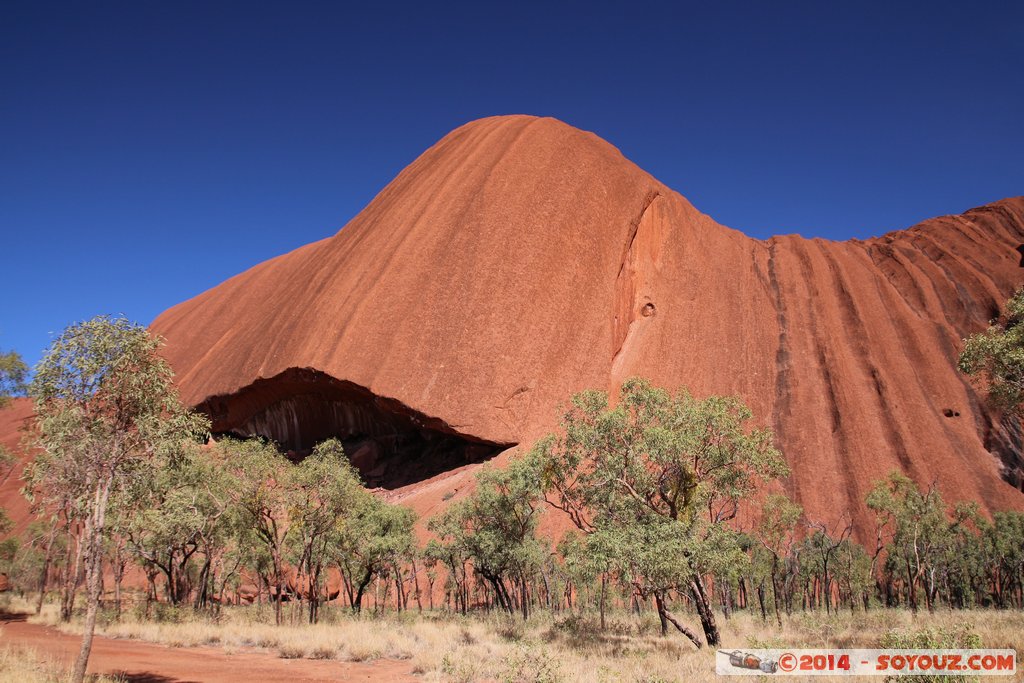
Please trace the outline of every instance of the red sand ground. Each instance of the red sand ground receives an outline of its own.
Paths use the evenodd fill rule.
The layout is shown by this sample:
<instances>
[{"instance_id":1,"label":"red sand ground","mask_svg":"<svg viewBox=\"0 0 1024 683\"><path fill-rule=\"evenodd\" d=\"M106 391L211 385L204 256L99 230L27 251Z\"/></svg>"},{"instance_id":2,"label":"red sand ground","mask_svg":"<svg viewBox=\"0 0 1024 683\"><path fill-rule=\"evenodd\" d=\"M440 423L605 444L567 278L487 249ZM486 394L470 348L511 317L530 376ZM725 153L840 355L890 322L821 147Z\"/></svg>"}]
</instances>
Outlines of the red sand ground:
<instances>
[{"instance_id":1,"label":"red sand ground","mask_svg":"<svg viewBox=\"0 0 1024 683\"><path fill-rule=\"evenodd\" d=\"M401 682L418 680L411 672L412 667L408 662L385 660L363 663L293 659L284 659L256 650L240 650L230 655L217 647L175 648L138 641L95 637L88 673L123 674L126 681L133 683L164 683L192 681L208 683L232 683L241 680L254 682L271 681L288 681L292 683L310 683L322 681L364 681ZM26 623L23 616L0 614L0 644L32 648L43 660L57 662L70 667L78 653L80 637L63 634L49 627Z\"/></svg>"}]
</instances>

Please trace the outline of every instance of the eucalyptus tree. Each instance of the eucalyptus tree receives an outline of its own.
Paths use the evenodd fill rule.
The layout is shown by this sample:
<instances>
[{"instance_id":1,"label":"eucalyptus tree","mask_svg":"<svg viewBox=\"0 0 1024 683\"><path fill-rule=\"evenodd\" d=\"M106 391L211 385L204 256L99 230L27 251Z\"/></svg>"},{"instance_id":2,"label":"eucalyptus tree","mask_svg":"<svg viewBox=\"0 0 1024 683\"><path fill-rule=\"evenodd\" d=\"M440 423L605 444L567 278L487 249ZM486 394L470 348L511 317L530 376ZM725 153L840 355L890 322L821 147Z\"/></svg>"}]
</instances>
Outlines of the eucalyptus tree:
<instances>
[{"instance_id":1,"label":"eucalyptus tree","mask_svg":"<svg viewBox=\"0 0 1024 683\"><path fill-rule=\"evenodd\" d=\"M775 617L778 627L782 625L780 610L783 594L780 588L780 578L784 578L790 563L788 562L798 541L798 523L803 513L803 508L782 494L773 494L766 497L756 529L754 534L761 546L769 554L770 574Z\"/></svg>"},{"instance_id":2,"label":"eucalyptus tree","mask_svg":"<svg viewBox=\"0 0 1024 683\"><path fill-rule=\"evenodd\" d=\"M226 516L232 512L228 491L231 485L226 474L205 451L194 449L184 457L152 467L138 482L134 495L117 506L122 532L130 549L144 565L152 566L164 576L167 599L172 604L182 604L188 600L192 591L192 567L195 558L204 552L205 558L197 579L196 606L204 605L209 596L210 571L216 551L226 534L224 530Z\"/></svg>"},{"instance_id":3,"label":"eucalyptus tree","mask_svg":"<svg viewBox=\"0 0 1024 683\"><path fill-rule=\"evenodd\" d=\"M864 547L849 537L841 540L834 554L834 575L841 592L845 591L849 607L851 612L855 611L857 601L861 603L866 612L870 603L871 591L874 585L874 578L872 570L872 560L866 551Z\"/></svg>"},{"instance_id":4,"label":"eucalyptus tree","mask_svg":"<svg viewBox=\"0 0 1024 683\"><path fill-rule=\"evenodd\" d=\"M1024 404L1024 328L1021 324L1024 319L1024 287L1016 291L1006 304L1002 316L987 329L964 340L964 349L958 359L958 367L962 372L976 376L986 384L990 398L996 405L1019 415Z\"/></svg>"},{"instance_id":5,"label":"eucalyptus tree","mask_svg":"<svg viewBox=\"0 0 1024 683\"><path fill-rule=\"evenodd\" d=\"M821 597L824 601L827 613L831 613L832 605L832 589L837 551L849 540L853 530L853 524L847 517L842 516L830 525L822 521L814 521L807 524L812 533L804 542L804 551L802 555L815 578L820 577L819 584Z\"/></svg>"},{"instance_id":6,"label":"eucalyptus tree","mask_svg":"<svg viewBox=\"0 0 1024 683\"><path fill-rule=\"evenodd\" d=\"M257 439L241 440L227 439L218 443L212 455L231 479L228 489L232 504L239 512L242 524L248 526L269 556L276 624L282 623L281 606L288 576L287 558L293 552L297 527L295 523L292 506L290 462L277 449L273 443Z\"/></svg>"},{"instance_id":7,"label":"eucalyptus tree","mask_svg":"<svg viewBox=\"0 0 1024 683\"><path fill-rule=\"evenodd\" d=\"M713 396L699 401L683 389L674 395L635 377L623 383L617 405L611 406L607 393L589 390L573 397L559 433L543 438L529 454L542 477L547 502L563 511L582 532L609 534L638 579L646 580L664 619L675 623L665 603L670 588L690 592L709 645L721 642L703 577L714 570L719 560L732 554L741 539L723 527L737 516L741 501L753 492L759 481L789 473L768 429L748 427L753 413L736 398Z\"/></svg>"},{"instance_id":8,"label":"eucalyptus tree","mask_svg":"<svg viewBox=\"0 0 1024 683\"><path fill-rule=\"evenodd\" d=\"M936 593L944 594L949 607L967 608L985 600L986 579L990 577L985 560L989 558L985 532L989 524L975 503L961 503L964 519L963 523L953 523L944 537L937 561L937 576L934 582Z\"/></svg>"},{"instance_id":9,"label":"eucalyptus tree","mask_svg":"<svg viewBox=\"0 0 1024 683\"><path fill-rule=\"evenodd\" d=\"M310 454L288 472L289 492L295 530L295 550L298 556L297 566L305 575L308 590L310 623L317 623L323 571L330 557L332 543L336 541L336 531L347 515L358 508L360 501L369 495L362 487L358 473L345 456L341 442L334 438L317 445Z\"/></svg>"},{"instance_id":10,"label":"eucalyptus tree","mask_svg":"<svg viewBox=\"0 0 1024 683\"><path fill-rule=\"evenodd\" d=\"M449 596L454 603L453 611L461 611L464 615L468 612L469 592L469 572L466 567L470 560L464 548L451 542L442 542L436 538L431 538L427 543L423 550L424 561L430 569L440 564L446 568L445 585L446 602ZM447 536L446 532L437 526L442 523L439 518L435 517L428 526L435 532Z\"/></svg>"},{"instance_id":11,"label":"eucalyptus tree","mask_svg":"<svg viewBox=\"0 0 1024 683\"><path fill-rule=\"evenodd\" d=\"M981 525L981 540L987 556L989 583L994 603L1000 607L1007 607L1015 600L1018 608L1024 607L1024 513L1017 511L994 512L992 522L983 521Z\"/></svg>"},{"instance_id":12,"label":"eucalyptus tree","mask_svg":"<svg viewBox=\"0 0 1024 683\"><path fill-rule=\"evenodd\" d=\"M600 578L600 586L598 600L600 626L603 631L606 627L606 618L609 578L614 576L618 577L616 560L618 556L617 550L610 545L611 535L597 533L583 534L570 530L559 543L558 552L564 560L564 571L568 579L579 589L586 585L594 583ZM621 582L632 591L634 585Z\"/></svg>"},{"instance_id":13,"label":"eucalyptus tree","mask_svg":"<svg viewBox=\"0 0 1024 683\"><path fill-rule=\"evenodd\" d=\"M907 585L907 600L911 610L918 610L918 588L924 578L929 582L950 525L945 504L940 493L934 484L923 490L912 480L899 472L894 471L885 479L878 481L866 497L868 508L890 515L892 522L891 539L886 546L888 567L895 573L902 573ZM932 599L933 593L930 582L925 591L926 603L929 609L933 608Z\"/></svg>"},{"instance_id":14,"label":"eucalyptus tree","mask_svg":"<svg viewBox=\"0 0 1024 683\"><path fill-rule=\"evenodd\" d=\"M13 467L13 458L10 456L0 446L0 483L2 483L9 475ZM12 521L4 509L0 507L0 535L6 534L11 529L13 525Z\"/></svg>"},{"instance_id":15,"label":"eucalyptus tree","mask_svg":"<svg viewBox=\"0 0 1024 683\"><path fill-rule=\"evenodd\" d=\"M87 591L86 617L81 649L72 675L75 682L83 681L92 643L101 593L103 548L107 533L107 510L112 496L130 489L158 457L173 457L187 441L204 437L209 424L182 406L173 387L171 369L158 353L161 341L151 336L146 328L122 318L101 316L68 327L51 345L36 369L30 390L35 401L36 423L35 444L41 452L27 470L27 491L45 504L70 507L82 522L82 542Z\"/></svg>"},{"instance_id":16,"label":"eucalyptus tree","mask_svg":"<svg viewBox=\"0 0 1024 683\"><path fill-rule=\"evenodd\" d=\"M342 574L352 611L357 613L361 611L363 599L366 590L374 579L386 577L395 565L412 558L415 547L414 526L416 519L414 511L399 505L389 504L363 489L354 496L351 507L343 518L339 519L330 537L329 551Z\"/></svg>"},{"instance_id":17,"label":"eucalyptus tree","mask_svg":"<svg viewBox=\"0 0 1024 683\"><path fill-rule=\"evenodd\" d=\"M26 380L28 376L28 367L19 354L13 351L0 352L0 408L6 407L13 396L21 395L26 388Z\"/></svg>"},{"instance_id":18,"label":"eucalyptus tree","mask_svg":"<svg viewBox=\"0 0 1024 683\"><path fill-rule=\"evenodd\" d=\"M543 508L538 473L528 460L513 461L506 469L485 468L476 476L476 488L471 495L448 508L443 514L431 521L431 530L438 534L442 543L454 546L471 561L474 572L490 585L501 608L513 615L517 608L510 585L511 581L519 586L519 607L524 619L528 617L527 578L540 566L547 554L536 534L536 527Z\"/></svg>"}]
</instances>

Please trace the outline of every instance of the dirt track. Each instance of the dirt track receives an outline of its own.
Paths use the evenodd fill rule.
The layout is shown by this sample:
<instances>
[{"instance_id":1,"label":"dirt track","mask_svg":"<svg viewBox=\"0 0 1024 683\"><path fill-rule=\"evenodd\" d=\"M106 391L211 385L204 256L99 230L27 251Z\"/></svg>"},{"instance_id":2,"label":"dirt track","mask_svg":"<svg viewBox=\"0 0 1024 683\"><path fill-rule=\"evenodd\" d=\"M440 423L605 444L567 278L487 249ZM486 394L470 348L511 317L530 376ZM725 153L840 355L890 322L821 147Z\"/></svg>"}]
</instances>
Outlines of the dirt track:
<instances>
[{"instance_id":1,"label":"dirt track","mask_svg":"<svg viewBox=\"0 0 1024 683\"><path fill-rule=\"evenodd\" d=\"M89 673L120 674L131 683L201 682L210 683L273 681L308 683L316 681L383 681L390 682L415 681L409 662L386 660L363 663L296 659L288 660L254 649L240 650L230 655L221 649L208 647L174 648L140 641L113 639L97 636L94 641L89 668ZM24 615L0 614L0 644L26 647L36 651L41 658L71 666L80 646L80 637L61 633L53 628L27 623Z\"/></svg>"}]
</instances>

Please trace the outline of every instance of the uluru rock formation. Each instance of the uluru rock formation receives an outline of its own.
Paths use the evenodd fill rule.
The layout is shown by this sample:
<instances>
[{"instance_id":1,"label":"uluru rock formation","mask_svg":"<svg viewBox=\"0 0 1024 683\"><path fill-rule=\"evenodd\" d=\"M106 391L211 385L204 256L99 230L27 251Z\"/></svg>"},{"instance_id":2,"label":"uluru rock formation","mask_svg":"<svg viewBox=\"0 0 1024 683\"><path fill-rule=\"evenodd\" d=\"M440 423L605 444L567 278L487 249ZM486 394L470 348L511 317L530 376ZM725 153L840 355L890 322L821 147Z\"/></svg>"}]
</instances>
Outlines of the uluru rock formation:
<instances>
[{"instance_id":1,"label":"uluru rock formation","mask_svg":"<svg viewBox=\"0 0 1024 683\"><path fill-rule=\"evenodd\" d=\"M215 431L268 437L299 453L326 436L340 435L370 483L395 488L535 439L554 428L567 397L584 388L612 389L630 375L646 376L662 387L688 386L696 395L736 394L749 404L760 421L772 426L793 472L786 485L812 516L828 517L847 510L866 525L862 500L873 481L898 468L922 483L936 480L949 499L978 499L987 510L1024 506L1019 429L994 413L954 366L961 338L985 327L1024 276L1019 249L1024 241L1024 198L1016 197L876 238L838 243L789 235L758 241L714 222L596 136L552 119L511 116L479 120L455 130L420 156L337 234L261 264L160 315L151 328L166 338L165 354L176 371L183 398L212 416Z\"/></svg>"},{"instance_id":2,"label":"uluru rock formation","mask_svg":"<svg viewBox=\"0 0 1024 683\"><path fill-rule=\"evenodd\" d=\"M35 455L22 444L32 423L34 413L31 400L24 398L15 398L10 404L0 409L0 446L15 456L10 472L0 469L0 508L11 518L12 526L8 534L0 534L0 538L7 536L18 536L25 532L33 519L29 503L20 491L24 483L21 479L25 464Z\"/></svg>"}]
</instances>

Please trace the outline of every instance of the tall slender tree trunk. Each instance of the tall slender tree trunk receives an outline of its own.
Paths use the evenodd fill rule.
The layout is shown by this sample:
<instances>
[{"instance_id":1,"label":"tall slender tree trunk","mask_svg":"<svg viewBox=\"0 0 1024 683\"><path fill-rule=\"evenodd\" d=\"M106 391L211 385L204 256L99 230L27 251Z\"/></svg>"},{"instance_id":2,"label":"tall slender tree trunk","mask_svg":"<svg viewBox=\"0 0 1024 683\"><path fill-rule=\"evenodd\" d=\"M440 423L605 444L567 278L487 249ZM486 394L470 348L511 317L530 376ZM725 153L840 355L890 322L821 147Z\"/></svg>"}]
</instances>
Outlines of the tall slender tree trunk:
<instances>
[{"instance_id":1,"label":"tall slender tree trunk","mask_svg":"<svg viewBox=\"0 0 1024 683\"><path fill-rule=\"evenodd\" d=\"M775 562L773 559L773 568L771 578L773 594L774 610L777 623L780 629L782 626L781 618L779 602L780 602L780 597L778 585L777 571L775 566Z\"/></svg>"},{"instance_id":2,"label":"tall slender tree trunk","mask_svg":"<svg viewBox=\"0 0 1024 683\"><path fill-rule=\"evenodd\" d=\"M51 530L47 542L43 565L40 573L39 588L39 594L35 609L35 614L40 614L43 604L47 587L50 567L52 559L52 552L57 529L56 523Z\"/></svg>"},{"instance_id":3,"label":"tall slender tree trunk","mask_svg":"<svg viewBox=\"0 0 1024 683\"><path fill-rule=\"evenodd\" d=\"M274 598L275 620L276 625L281 625L282 621L282 615L281 611L282 605L283 581L279 573L275 581L275 594Z\"/></svg>"},{"instance_id":4,"label":"tall slender tree trunk","mask_svg":"<svg viewBox=\"0 0 1024 683\"><path fill-rule=\"evenodd\" d=\"M121 589L125 568L121 561L119 550L115 555L115 565L113 569L114 575L114 596L116 620L120 622L122 611L122 594Z\"/></svg>"},{"instance_id":5,"label":"tall slender tree trunk","mask_svg":"<svg viewBox=\"0 0 1024 683\"><path fill-rule=\"evenodd\" d=\"M109 479L98 483L92 502L93 508L90 515L87 519L85 531L86 553L86 576L88 601L81 648L73 672L72 679L73 683L80 683L84 682L94 634L102 587L102 545L104 533L106 508L112 483Z\"/></svg>"},{"instance_id":6,"label":"tall slender tree trunk","mask_svg":"<svg viewBox=\"0 0 1024 683\"><path fill-rule=\"evenodd\" d=\"M710 647L714 647L720 645L720 635L712 609L705 590L702 577L698 574L694 574L691 580L691 591L695 606L703 628L707 642Z\"/></svg>"},{"instance_id":7,"label":"tall slender tree trunk","mask_svg":"<svg viewBox=\"0 0 1024 683\"><path fill-rule=\"evenodd\" d=\"M319 599L319 588L321 567L307 564L308 573L309 606L308 616L310 625L318 623Z\"/></svg>"},{"instance_id":8,"label":"tall slender tree trunk","mask_svg":"<svg viewBox=\"0 0 1024 683\"><path fill-rule=\"evenodd\" d=\"M606 604L607 582L607 572L602 572L601 579L601 588L599 608L600 612L600 627L602 631L606 631Z\"/></svg>"},{"instance_id":9,"label":"tall slender tree trunk","mask_svg":"<svg viewBox=\"0 0 1024 683\"><path fill-rule=\"evenodd\" d=\"M663 592L659 591L655 593L655 602L661 624L662 632L663 636L667 634L667 625L670 623L685 636L699 649L703 647L703 644L695 633L690 629L678 622L668 611L666 606Z\"/></svg>"},{"instance_id":10,"label":"tall slender tree trunk","mask_svg":"<svg viewBox=\"0 0 1024 683\"><path fill-rule=\"evenodd\" d=\"M520 575L521 608L522 616L524 621L528 620L529 612L529 597L525 575Z\"/></svg>"},{"instance_id":11,"label":"tall slender tree trunk","mask_svg":"<svg viewBox=\"0 0 1024 683\"><path fill-rule=\"evenodd\" d=\"M411 562L416 604L417 602L418 613L422 613L423 609L421 599L421 595L417 569L414 558Z\"/></svg>"},{"instance_id":12,"label":"tall slender tree trunk","mask_svg":"<svg viewBox=\"0 0 1024 683\"><path fill-rule=\"evenodd\" d=\"M61 622L70 622L73 613L83 547L81 535L75 536L71 534L72 526L69 524L69 535L66 559L63 575L63 588L61 604ZM73 537L75 541L73 545L71 542Z\"/></svg>"},{"instance_id":13,"label":"tall slender tree trunk","mask_svg":"<svg viewBox=\"0 0 1024 683\"><path fill-rule=\"evenodd\" d=\"M667 635L668 627L668 621L662 599L659 593L655 593L654 599L655 599L656 610L658 614L660 622L661 636L664 637Z\"/></svg>"},{"instance_id":14,"label":"tall slender tree trunk","mask_svg":"<svg viewBox=\"0 0 1024 683\"><path fill-rule=\"evenodd\" d=\"M909 560L906 564L908 583L908 599L912 612L916 613L918 609L915 586L916 580L912 570Z\"/></svg>"}]
</instances>

